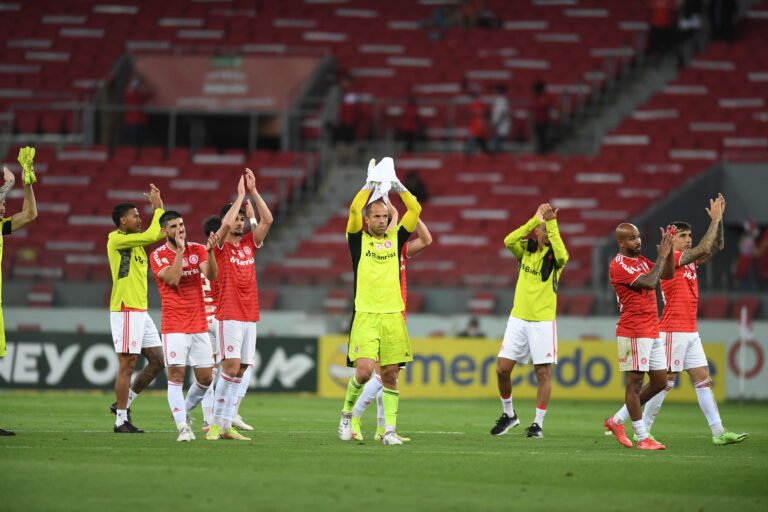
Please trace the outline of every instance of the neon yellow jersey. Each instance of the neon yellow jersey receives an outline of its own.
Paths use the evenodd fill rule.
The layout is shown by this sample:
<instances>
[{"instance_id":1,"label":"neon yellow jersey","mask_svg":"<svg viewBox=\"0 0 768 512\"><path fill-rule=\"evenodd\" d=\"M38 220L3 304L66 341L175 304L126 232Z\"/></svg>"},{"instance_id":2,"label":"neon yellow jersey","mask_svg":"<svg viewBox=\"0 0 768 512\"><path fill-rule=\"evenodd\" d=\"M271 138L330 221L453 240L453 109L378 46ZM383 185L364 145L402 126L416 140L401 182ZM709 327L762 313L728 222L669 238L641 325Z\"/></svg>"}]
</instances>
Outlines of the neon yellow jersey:
<instances>
[{"instance_id":1,"label":"neon yellow jersey","mask_svg":"<svg viewBox=\"0 0 768 512\"><path fill-rule=\"evenodd\" d=\"M144 247L158 241L163 237L159 222L160 216L164 213L164 209L156 209L152 220L147 230L141 233L128 234L119 230L111 231L108 236L107 247L107 254L111 270L113 284L110 302L110 311L118 312L125 308L144 310L148 309L147 290L147 276L148 260Z\"/></svg>"},{"instance_id":2,"label":"neon yellow jersey","mask_svg":"<svg viewBox=\"0 0 768 512\"><path fill-rule=\"evenodd\" d=\"M546 221L546 228L552 250L547 249L529 251L527 236L539 225L539 220L534 216L527 223L511 233L504 240L505 245L515 256L519 262L519 273L515 291L514 304L510 315L528 321L550 321L555 319L557 302L556 288L560 273L569 259L569 255L560 236L556 219ZM545 258L554 258L554 267L547 279L543 282L541 271Z\"/></svg>"},{"instance_id":3,"label":"neon yellow jersey","mask_svg":"<svg viewBox=\"0 0 768 512\"><path fill-rule=\"evenodd\" d=\"M389 313L402 312L404 308L401 290L400 275L400 255L402 248L412 233L401 225L392 230L380 239L374 238L364 230L354 233L346 233L351 256L354 275L355 311L370 313Z\"/></svg>"},{"instance_id":4,"label":"neon yellow jersey","mask_svg":"<svg viewBox=\"0 0 768 512\"><path fill-rule=\"evenodd\" d=\"M2 267L3 247L4 243L3 241L3 237L12 234L12 228L11 217L0 219L0 305L2 305Z\"/></svg>"}]
</instances>

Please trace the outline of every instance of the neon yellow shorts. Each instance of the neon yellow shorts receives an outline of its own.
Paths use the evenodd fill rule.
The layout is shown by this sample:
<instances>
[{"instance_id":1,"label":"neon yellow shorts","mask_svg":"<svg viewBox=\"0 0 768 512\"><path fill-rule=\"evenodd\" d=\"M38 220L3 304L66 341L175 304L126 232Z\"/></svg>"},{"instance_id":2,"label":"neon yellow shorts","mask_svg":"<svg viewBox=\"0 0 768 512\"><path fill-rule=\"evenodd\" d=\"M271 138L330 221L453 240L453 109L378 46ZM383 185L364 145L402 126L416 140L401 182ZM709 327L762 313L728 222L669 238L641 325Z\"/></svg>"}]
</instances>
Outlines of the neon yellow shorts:
<instances>
[{"instance_id":1,"label":"neon yellow shorts","mask_svg":"<svg viewBox=\"0 0 768 512\"><path fill-rule=\"evenodd\" d=\"M0 306L0 357L6 357L6 337L5 333L3 315L2 306Z\"/></svg>"},{"instance_id":2,"label":"neon yellow shorts","mask_svg":"<svg viewBox=\"0 0 768 512\"><path fill-rule=\"evenodd\" d=\"M348 348L348 358L350 362L363 358L378 360L380 365L384 366L409 362L413 360L412 349L405 322L402 313L375 313L355 312L351 330Z\"/></svg>"}]
</instances>

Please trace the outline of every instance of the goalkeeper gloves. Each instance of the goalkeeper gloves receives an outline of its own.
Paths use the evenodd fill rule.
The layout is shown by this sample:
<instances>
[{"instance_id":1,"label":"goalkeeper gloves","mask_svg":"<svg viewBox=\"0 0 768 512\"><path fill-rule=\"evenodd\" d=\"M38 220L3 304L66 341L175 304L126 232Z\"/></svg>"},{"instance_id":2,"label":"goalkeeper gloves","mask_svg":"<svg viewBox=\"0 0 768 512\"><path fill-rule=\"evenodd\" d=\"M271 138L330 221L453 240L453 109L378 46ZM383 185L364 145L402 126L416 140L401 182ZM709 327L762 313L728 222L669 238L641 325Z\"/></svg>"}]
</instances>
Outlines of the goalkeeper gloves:
<instances>
[{"instance_id":1,"label":"goalkeeper gloves","mask_svg":"<svg viewBox=\"0 0 768 512\"><path fill-rule=\"evenodd\" d=\"M23 183L26 185L30 185L38 181L34 172L33 162L35 154L35 148L31 147L24 147L19 150L18 160L22 167L23 171Z\"/></svg>"}]
</instances>

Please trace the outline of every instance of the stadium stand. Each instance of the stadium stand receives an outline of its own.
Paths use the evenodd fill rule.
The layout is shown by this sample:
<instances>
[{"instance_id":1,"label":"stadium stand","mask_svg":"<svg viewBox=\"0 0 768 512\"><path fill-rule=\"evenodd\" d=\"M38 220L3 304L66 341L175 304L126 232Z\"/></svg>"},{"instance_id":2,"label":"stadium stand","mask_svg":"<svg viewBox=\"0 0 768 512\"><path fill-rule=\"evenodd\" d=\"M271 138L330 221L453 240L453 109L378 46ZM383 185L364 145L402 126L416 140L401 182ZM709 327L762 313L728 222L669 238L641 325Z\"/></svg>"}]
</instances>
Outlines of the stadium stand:
<instances>
[{"instance_id":1,"label":"stadium stand","mask_svg":"<svg viewBox=\"0 0 768 512\"><path fill-rule=\"evenodd\" d=\"M532 83L545 79L551 94L567 98L558 105L566 114L607 86L643 51L648 15L645 3L580 0L576 6L558 2L490 1L485 5L501 23L498 28L469 30L437 21L432 3L395 0L390 2L360 1L353 5L292 0L258 3L236 0L224 4L173 1L158 3L124 1L117 4L60 0L52 10L43 2L2 3L19 21L0 34L0 109L13 109L15 133L71 133L82 129L80 115L72 102L91 101L99 88L110 80L109 70L124 52L160 54L228 47L246 55L285 55L308 50L337 57L339 69L349 73L363 106L358 132L367 133L374 122L373 99L389 101L383 122L396 123L405 97L417 96L430 139L466 138L467 92L476 91L486 96L497 83L506 83L518 110L525 113ZM747 13L735 44L713 43L670 83L606 137L597 156L465 155L446 153L401 153L396 160L398 171L417 171L431 193L423 214L435 238L435 248L409 263L409 283L418 286L459 286L482 290L512 287L518 266L501 242L510 230L525 221L545 197L562 212L561 229L572 257L561 284L568 291L588 286L591 274L591 248L619 222L639 213L716 162L758 158L768 153L767 59L752 48L766 46L766 12L763 8ZM205 191L226 190L225 175L248 163L258 168L257 176L265 191L275 191L270 204L285 203L315 169L297 153L207 149L192 154L188 148L92 148L40 146L37 161L43 184L37 191L41 213L58 220L37 225L7 251L3 263L5 277L25 279L107 280L106 262L100 248L111 224L106 206L124 200L141 201L143 186L151 180L161 188L167 207L180 210L193 230L226 199L223 194L203 213L190 198ZM267 285L345 285L351 281L342 212L303 240L295 251L260 274ZM580 295L568 295L562 307L573 315L590 314L596 305ZM728 307L712 297L702 304L702 316L727 317ZM447 108L451 100L461 106L457 111ZM51 108L40 108L41 101L55 102Z\"/></svg>"},{"instance_id":2,"label":"stadium stand","mask_svg":"<svg viewBox=\"0 0 768 512\"><path fill-rule=\"evenodd\" d=\"M190 161L188 150L177 150L165 156L160 148L145 148L136 156L134 148L118 148L111 158L107 148L96 147L86 150L65 147L59 150L43 147L38 149L36 168L45 186L38 187L36 194L39 212L47 217L47 221L19 233L20 240L4 256L4 276L15 278L50 278L71 280L111 280L104 249L106 233L114 228L110 215L112 206L120 202L133 202L140 206L145 226L149 222L151 213L143 194L151 182L160 188L166 209L174 209L183 214L191 240L203 241L202 222L209 215L218 215L220 209L233 195L241 170L246 164L245 152L229 150L221 155L212 150L201 151ZM247 164L252 166L263 194L273 211L278 212L281 203L290 201L317 169L305 154L259 151L248 157Z\"/></svg>"}]
</instances>

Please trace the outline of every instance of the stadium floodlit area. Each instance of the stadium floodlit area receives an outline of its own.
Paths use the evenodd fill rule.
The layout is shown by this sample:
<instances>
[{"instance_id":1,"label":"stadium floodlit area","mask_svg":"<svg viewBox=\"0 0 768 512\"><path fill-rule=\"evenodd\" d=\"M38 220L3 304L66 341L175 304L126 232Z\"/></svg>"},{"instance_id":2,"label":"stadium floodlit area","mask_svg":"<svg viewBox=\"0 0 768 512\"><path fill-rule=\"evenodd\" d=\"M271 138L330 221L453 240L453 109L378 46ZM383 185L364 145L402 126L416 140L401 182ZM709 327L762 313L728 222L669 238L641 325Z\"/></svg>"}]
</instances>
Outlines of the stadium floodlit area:
<instances>
[{"instance_id":1,"label":"stadium floodlit area","mask_svg":"<svg viewBox=\"0 0 768 512\"><path fill-rule=\"evenodd\" d=\"M672 510L767 510L768 501L768 210L768 0L66 0L0 0L0 159L16 179L0 177L1 262L0 433L0 473L0 511L256 508L260 510L626 510L648 507ZM117 310L145 309L163 335L163 358L173 357L163 329L168 283L149 269L139 308L114 300L115 282L148 266L143 253L107 252L115 204L134 202L147 230L155 210L149 184L158 188L164 209L181 214L189 241L204 243L203 223L236 198L241 177L261 222L245 228L266 237L254 255L232 253L230 263L256 271L260 317L253 370L237 388L245 394L238 414L254 427L250 441L204 440L202 406L192 411L194 442L185 442L168 372L163 370L123 415L114 394L115 380L129 375L114 349L130 328L115 328ZM634 223L651 266L662 248L658 229L675 221L690 222L694 247L704 238L709 252L680 274L695 292L683 306L659 285L641 300L650 305L655 292L660 317L670 299L700 334L705 362L664 389L665 402L651 432L667 450L648 452L621 447L602 424L625 400L625 377L619 366L646 354L617 355L617 297L608 268L617 253L617 224ZM407 282L406 323L414 357L399 377L398 434L412 439L398 447L374 440L375 400L363 421L363 440L340 441L355 371L348 367L350 330L362 281L350 228L350 204L367 181L374 194L389 190L383 158L392 156L396 178L388 195L403 224L410 199L398 181L418 199L430 243L402 263ZM488 434L502 412L496 362L514 304L537 317L520 319L549 326L552 397L540 402L540 365L518 365L512 372L514 407L522 423L501 437ZM505 246L505 238L534 216L555 216L569 262L551 274L517 260L537 251L535 231L522 256ZM749 435L733 445L716 447L711 436L720 428ZM129 436L112 433L127 420L147 432ZM531 422L543 422L543 439L525 437ZM669 337L666 366L683 365L674 355ZM527 288L531 275L542 277L536 296ZM214 395L230 408L235 391ZM28 161L30 147L35 148L33 186ZM189 370L183 387L188 399L193 380ZM145 245L147 257L166 240ZM140 356L133 382L148 363ZM723 205L722 222L709 223ZM626 336L635 351L638 334Z\"/></svg>"}]
</instances>

